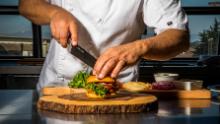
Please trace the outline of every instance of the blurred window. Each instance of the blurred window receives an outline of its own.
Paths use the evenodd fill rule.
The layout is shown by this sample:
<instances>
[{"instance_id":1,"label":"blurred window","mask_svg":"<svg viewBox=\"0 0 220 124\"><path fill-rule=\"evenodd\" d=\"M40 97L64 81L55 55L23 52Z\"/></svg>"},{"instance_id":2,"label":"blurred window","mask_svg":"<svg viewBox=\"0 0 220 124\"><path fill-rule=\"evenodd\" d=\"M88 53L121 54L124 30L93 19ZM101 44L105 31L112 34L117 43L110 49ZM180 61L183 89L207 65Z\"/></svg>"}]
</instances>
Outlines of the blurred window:
<instances>
[{"instance_id":1,"label":"blurred window","mask_svg":"<svg viewBox=\"0 0 220 124\"><path fill-rule=\"evenodd\" d=\"M0 28L0 56L25 56L23 57L31 56L33 55L32 46L32 29L31 24L28 20L21 16L17 15L0 15L0 21L1 19Z\"/></svg>"},{"instance_id":2,"label":"blurred window","mask_svg":"<svg viewBox=\"0 0 220 124\"><path fill-rule=\"evenodd\" d=\"M181 0L182 6L187 7L213 7L220 6L220 1L218 0Z\"/></svg>"},{"instance_id":3,"label":"blurred window","mask_svg":"<svg viewBox=\"0 0 220 124\"><path fill-rule=\"evenodd\" d=\"M210 55L208 56L218 55L218 51L220 32L220 15L189 15L189 22L190 36L190 40L191 46L186 57L197 57L201 55Z\"/></svg>"},{"instance_id":4,"label":"blurred window","mask_svg":"<svg viewBox=\"0 0 220 124\"><path fill-rule=\"evenodd\" d=\"M46 55L48 51L50 41L51 37L50 27L48 25L44 25L43 27L42 25L42 56L45 57L46 57Z\"/></svg>"},{"instance_id":5,"label":"blurred window","mask_svg":"<svg viewBox=\"0 0 220 124\"><path fill-rule=\"evenodd\" d=\"M17 6L19 1L20 0L0 0L0 5L3 6Z\"/></svg>"},{"instance_id":6,"label":"blurred window","mask_svg":"<svg viewBox=\"0 0 220 124\"><path fill-rule=\"evenodd\" d=\"M220 15L215 14L215 15L209 14L211 15L204 14L198 11L198 13L192 15L188 14L189 21L190 37L190 41L191 45L189 50L177 56L177 58L193 58L197 57L201 55L217 55L219 50L218 51L220 32ZM23 17L18 15L0 15L0 21L1 19L0 28L0 56L33 56L33 50L32 46L33 40L31 23ZM198 9L203 9L203 7L220 7L220 0L181 0L181 1L183 7L189 7L195 8L201 7ZM48 25L44 25L42 28L42 56L45 57L48 51L51 35L50 30ZM18 0L0 0L0 6L18 6ZM153 29L147 28L146 33L141 37L144 38L149 37L154 35Z\"/></svg>"}]
</instances>

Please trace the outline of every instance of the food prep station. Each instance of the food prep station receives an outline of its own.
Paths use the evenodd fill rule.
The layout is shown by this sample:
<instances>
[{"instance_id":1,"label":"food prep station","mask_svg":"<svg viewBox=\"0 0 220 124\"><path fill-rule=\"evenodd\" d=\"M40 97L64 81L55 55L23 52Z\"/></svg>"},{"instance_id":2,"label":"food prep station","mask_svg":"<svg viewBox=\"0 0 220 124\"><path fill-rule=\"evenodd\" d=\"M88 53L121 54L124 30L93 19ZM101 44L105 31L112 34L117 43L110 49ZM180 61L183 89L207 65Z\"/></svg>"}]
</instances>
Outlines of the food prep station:
<instances>
[{"instance_id":1,"label":"food prep station","mask_svg":"<svg viewBox=\"0 0 220 124\"><path fill-rule=\"evenodd\" d=\"M49 95L45 92L43 96L36 91L36 86L42 67L45 58L42 56L41 45L42 40L41 31L41 26L31 23L32 25L33 37L32 35L33 44L32 57L19 57L15 58L8 56L0 58L0 124L146 124L206 124L220 124L220 76L220 63L219 48L216 55L205 55L201 54L196 58L177 58L167 61L151 61L141 59L139 65L139 77L138 82L152 84L152 87L157 88L156 90L144 90L144 92L132 92L132 94L141 94L154 96L156 100L146 108L141 108L141 111L135 112L116 112L112 113L106 109L107 113L92 113L68 113L56 111L53 108L60 107L62 109L69 109L65 102L61 101L65 106L55 106L50 110L44 110L48 107L42 106L48 103L54 105L54 102L50 103L50 99L46 99L46 103L39 107L40 98L47 96L58 94L61 96L65 93L71 95L69 87L62 88L58 87L49 91ZM219 15L218 7L215 8L211 7L185 7L187 12L192 15ZM0 6L0 15L19 15L17 6ZM164 83L156 83L165 79L169 81L171 79L177 81L176 75L180 77L179 82L174 82L175 86L168 84L170 87L166 90L163 89ZM80 59L93 61L87 65L93 66L95 61L93 57L87 58L85 57ZM78 50L84 53L74 55L77 56L81 56L86 52L79 47ZM97 101L88 99L88 104L91 100L95 105ZM77 50L69 49L75 54ZM83 102L87 105L87 100ZM175 77L169 77L170 74ZM122 104L126 103L126 99ZM144 109L148 109L145 112ZM111 102L114 104L115 101Z\"/></svg>"}]
</instances>

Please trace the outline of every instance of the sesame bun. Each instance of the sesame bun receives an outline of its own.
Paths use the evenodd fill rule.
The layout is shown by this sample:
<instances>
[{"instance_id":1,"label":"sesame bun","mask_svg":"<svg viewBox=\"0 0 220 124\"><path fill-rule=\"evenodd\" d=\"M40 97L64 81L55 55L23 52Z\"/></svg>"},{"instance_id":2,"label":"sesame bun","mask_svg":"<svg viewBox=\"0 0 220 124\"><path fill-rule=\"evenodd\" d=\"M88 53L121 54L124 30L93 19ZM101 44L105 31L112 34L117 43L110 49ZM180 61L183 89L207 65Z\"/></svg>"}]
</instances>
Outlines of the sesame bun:
<instances>
[{"instance_id":1,"label":"sesame bun","mask_svg":"<svg viewBox=\"0 0 220 124\"><path fill-rule=\"evenodd\" d=\"M90 83L100 83L98 82L103 83L103 82L106 83L114 83L115 81L116 80L110 77L106 77L102 79L98 79L96 76L92 75L93 76L89 76L87 79L87 82Z\"/></svg>"}]
</instances>

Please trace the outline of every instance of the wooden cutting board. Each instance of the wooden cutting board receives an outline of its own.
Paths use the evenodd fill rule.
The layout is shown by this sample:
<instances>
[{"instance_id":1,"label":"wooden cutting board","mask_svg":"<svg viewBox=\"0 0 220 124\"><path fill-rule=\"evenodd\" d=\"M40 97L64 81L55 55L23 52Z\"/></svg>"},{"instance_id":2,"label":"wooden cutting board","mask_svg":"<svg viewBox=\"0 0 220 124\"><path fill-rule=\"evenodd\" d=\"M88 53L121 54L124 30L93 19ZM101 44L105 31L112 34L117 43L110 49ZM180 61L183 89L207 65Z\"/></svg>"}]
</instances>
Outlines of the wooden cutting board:
<instances>
[{"instance_id":1,"label":"wooden cutting board","mask_svg":"<svg viewBox=\"0 0 220 124\"><path fill-rule=\"evenodd\" d=\"M78 91L80 90L76 89L72 89L65 87L58 87L56 88L44 88L42 91L42 96L39 98L38 103L38 108L45 110L49 110L58 112L67 113L117 113L138 112L146 112L157 108L157 99L155 96L147 94L140 93L136 93L120 92L117 96L109 98L103 99L94 99L88 98L83 90L79 92Z\"/></svg>"}]
</instances>

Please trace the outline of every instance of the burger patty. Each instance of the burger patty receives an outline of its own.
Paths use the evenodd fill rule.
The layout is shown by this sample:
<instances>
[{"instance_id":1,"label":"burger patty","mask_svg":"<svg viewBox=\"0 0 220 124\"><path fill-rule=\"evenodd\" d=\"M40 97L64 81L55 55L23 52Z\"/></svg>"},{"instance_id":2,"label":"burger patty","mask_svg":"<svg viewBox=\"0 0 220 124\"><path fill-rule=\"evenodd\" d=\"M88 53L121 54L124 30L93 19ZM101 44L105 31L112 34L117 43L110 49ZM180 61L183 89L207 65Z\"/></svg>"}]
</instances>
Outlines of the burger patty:
<instances>
[{"instance_id":1,"label":"burger patty","mask_svg":"<svg viewBox=\"0 0 220 124\"><path fill-rule=\"evenodd\" d=\"M118 88L116 87L118 86L112 83L95 83L97 84L105 86L103 87L105 88L111 93L115 92Z\"/></svg>"}]
</instances>

